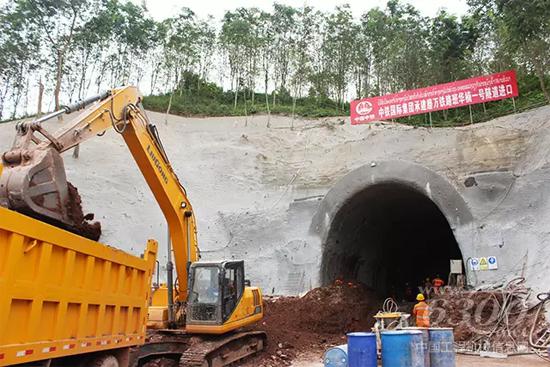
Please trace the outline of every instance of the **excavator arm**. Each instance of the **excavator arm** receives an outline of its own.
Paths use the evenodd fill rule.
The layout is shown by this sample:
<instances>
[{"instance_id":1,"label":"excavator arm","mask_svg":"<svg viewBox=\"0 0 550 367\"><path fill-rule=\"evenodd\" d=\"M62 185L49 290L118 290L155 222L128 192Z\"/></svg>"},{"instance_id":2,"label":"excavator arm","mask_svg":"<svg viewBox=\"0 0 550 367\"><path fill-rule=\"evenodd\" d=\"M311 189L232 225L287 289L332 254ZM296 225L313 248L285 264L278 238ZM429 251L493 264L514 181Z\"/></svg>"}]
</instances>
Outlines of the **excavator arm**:
<instances>
[{"instance_id":1,"label":"excavator arm","mask_svg":"<svg viewBox=\"0 0 550 367\"><path fill-rule=\"evenodd\" d=\"M89 218L83 215L78 196L66 177L63 160L60 154L112 128L121 135L157 201L168 223L178 279L175 296L171 295L173 288L170 281L168 286L159 288L154 292L149 309L149 326L163 329L167 326L184 326L186 330L161 330L132 355L133 360L142 363L160 358L174 359L181 366L226 366L263 349L267 335L260 331L231 332L261 320L263 316L262 294L260 289L246 284L243 261L203 262L198 260L196 225L193 210L185 192L170 164L155 127L149 122L141 104L142 98L136 87L123 87L92 97L33 121L18 124L16 138L11 150L3 154L0 169L0 205L77 232ZM68 127L52 134L42 126L43 122L62 114L79 111L83 111L68 123ZM174 300L181 312L185 311L185 326L174 319ZM196 334L207 334L204 340ZM172 273L168 261L168 277Z\"/></svg>"},{"instance_id":2,"label":"excavator arm","mask_svg":"<svg viewBox=\"0 0 550 367\"><path fill-rule=\"evenodd\" d=\"M192 207L178 178L171 166L160 140L155 126L150 123L141 105L142 97L136 87L123 87L95 96L34 121L17 124L17 135L12 149L2 155L3 170L0 170L0 205L51 221L69 228L77 226L80 219L75 217L70 189L66 177L63 161L60 154L112 128L122 136L161 209L167 221L172 244L179 285L175 299L182 302L187 301L188 289L188 273L190 264L198 259L196 224ZM84 110L64 129L56 133L50 133L42 126L42 122L64 113L70 113L84 108L90 106Z\"/></svg>"}]
</instances>

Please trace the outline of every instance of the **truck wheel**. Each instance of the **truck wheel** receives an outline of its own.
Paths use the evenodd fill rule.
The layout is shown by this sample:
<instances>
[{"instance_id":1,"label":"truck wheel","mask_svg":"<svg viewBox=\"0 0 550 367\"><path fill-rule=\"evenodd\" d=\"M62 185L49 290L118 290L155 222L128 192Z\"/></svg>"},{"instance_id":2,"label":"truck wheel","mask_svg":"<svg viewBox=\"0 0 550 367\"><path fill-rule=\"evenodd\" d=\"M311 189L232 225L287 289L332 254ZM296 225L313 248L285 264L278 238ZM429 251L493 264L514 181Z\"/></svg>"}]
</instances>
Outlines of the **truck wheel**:
<instances>
[{"instance_id":1,"label":"truck wheel","mask_svg":"<svg viewBox=\"0 0 550 367\"><path fill-rule=\"evenodd\" d=\"M118 361L114 356L110 355L104 355L94 359L90 367L119 367L119 365Z\"/></svg>"}]
</instances>

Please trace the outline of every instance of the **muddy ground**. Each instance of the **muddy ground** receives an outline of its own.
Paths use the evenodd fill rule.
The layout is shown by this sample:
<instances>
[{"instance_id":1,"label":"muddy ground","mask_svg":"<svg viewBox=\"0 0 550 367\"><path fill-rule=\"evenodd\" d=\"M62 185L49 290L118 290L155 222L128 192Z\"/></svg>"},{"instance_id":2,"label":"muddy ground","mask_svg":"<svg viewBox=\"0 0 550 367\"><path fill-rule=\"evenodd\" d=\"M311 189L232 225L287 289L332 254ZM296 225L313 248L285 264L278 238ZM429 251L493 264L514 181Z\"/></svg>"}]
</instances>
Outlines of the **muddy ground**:
<instances>
[{"instance_id":1,"label":"muddy ground","mask_svg":"<svg viewBox=\"0 0 550 367\"><path fill-rule=\"evenodd\" d=\"M269 298L265 299L265 315L262 323L256 327L267 332L268 338L267 348L258 356L248 361L244 365L249 367L256 366L284 366L291 365L293 360L298 356L304 353L316 353L320 355L329 347L346 343L346 333L356 331L370 331L374 323L374 315L379 309L380 303L372 291L358 284L342 282L342 284L316 288L301 297L289 297Z\"/></svg>"}]
</instances>

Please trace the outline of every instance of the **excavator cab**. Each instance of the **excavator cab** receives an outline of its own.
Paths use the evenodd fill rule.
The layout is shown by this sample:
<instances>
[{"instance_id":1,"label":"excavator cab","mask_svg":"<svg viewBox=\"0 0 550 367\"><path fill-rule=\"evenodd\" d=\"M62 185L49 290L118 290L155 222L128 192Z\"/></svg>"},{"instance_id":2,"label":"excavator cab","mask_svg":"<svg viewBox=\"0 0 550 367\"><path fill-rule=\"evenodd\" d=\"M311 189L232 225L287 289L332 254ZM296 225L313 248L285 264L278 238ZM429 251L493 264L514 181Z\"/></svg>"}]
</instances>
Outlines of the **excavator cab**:
<instances>
[{"instance_id":1,"label":"excavator cab","mask_svg":"<svg viewBox=\"0 0 550 367\"><path fill-rule=\"evenodd\" d=\"M261 301L261 294L259 288L247 286L249 282L245 280L244 267L244 261L196 262L191 264L189 272L189 293L186 316L186 330L189 332L215 334L221 334L253 323L261 319L263 315L263 309Z\"/></svg>"}]
</instances>

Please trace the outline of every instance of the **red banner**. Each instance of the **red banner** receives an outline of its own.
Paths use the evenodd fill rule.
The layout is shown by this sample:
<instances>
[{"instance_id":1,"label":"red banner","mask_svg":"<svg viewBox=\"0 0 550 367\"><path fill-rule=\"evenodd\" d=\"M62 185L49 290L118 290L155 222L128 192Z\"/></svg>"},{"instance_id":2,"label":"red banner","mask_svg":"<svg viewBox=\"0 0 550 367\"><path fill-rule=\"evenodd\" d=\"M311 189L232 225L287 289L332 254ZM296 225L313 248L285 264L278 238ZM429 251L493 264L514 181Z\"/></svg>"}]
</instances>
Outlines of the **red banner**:
<instances>
[{"instance_id":1,"label":"red banner","mask_svg":"<svg viewBox=\"0 0 550 367\"><path fill-rule=\"evenodd\" d=\"M394 94L352 101L350 107L352 124L360 124L443 110L519 96L515 71L510 70L504 72L447 83L418 89L405 91Z\"/></svg>"}]
</instances>

